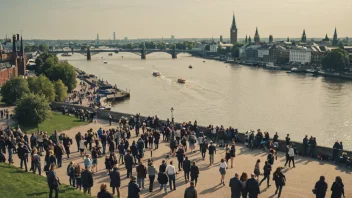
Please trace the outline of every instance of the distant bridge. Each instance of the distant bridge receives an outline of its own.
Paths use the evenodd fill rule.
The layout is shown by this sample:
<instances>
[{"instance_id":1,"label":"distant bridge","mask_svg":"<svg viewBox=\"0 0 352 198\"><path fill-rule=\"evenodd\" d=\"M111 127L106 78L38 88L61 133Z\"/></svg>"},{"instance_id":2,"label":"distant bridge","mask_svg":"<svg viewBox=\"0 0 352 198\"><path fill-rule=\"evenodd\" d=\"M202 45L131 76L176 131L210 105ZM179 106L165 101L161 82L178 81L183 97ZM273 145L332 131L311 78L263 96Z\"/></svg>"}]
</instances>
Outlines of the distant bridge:
<instances>
[{"instance_id":1,"label":"distant bridge","mask_svg":"<svg viewBox=\"0 0 352 198\"><path fill-rule=\"evenodd\" d=\"M167 53L171 55L173 59L177 58L177 55L181 53L188 53L192 55L199 56L206 56L206 54L210 52L208 52L201 50L179 50L175 48L173 49L148 49L144 48L140 49L92 49L89 47L86 49L88 50L76 49L71 48L71 50L57 50L49 51L49 53L56 54L70 53L74 54L75 53L79 53L87 56L87 60L91 60L91 56L92 56L99 53L107 52L114 53L127 52L135 54L142 57L140 58L142 59L146 59L146 55L157 52L162 52Z\"/></svg>"}]
</instances>

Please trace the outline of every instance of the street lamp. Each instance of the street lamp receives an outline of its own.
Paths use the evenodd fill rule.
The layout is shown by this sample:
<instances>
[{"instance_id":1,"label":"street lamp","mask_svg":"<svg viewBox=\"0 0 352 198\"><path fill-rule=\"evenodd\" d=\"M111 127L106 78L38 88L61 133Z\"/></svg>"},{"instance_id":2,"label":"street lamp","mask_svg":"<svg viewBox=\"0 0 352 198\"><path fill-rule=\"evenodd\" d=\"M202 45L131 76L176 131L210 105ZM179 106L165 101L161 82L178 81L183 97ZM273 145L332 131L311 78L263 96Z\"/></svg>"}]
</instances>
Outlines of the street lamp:
<instances>
[{"instance_id":1,"label":"street lamp","mask_svg":"<svg viewBox=\"0 0 352 198\"><path fill-rule=\"evenodd\" d=\"M172 106L170 110L171 112L171 114L172 124L174 121L173 113L174 109Z\"/></svg>"}]
</instances>

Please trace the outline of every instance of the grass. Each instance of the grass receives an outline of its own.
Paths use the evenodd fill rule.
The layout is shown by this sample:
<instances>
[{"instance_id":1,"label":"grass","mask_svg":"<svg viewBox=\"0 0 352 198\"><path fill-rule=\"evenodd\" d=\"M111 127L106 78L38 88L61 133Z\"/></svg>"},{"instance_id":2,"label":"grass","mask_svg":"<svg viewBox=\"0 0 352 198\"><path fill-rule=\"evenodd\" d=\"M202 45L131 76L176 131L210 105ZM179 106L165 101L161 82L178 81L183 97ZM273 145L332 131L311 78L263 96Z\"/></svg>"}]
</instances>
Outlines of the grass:
<instances>
[{"instance_id":1,"label":"grass","mask_svg":"<svg viewBox=\"0 0 352 198\"><path fill-rule=\"evenodd\" d=\"M50 135L56 130L59 132L73 128L79 126L84 125L88 122L82 122L78 119L72 115L68 116L57 112L52 112L52 116L51 119L47 120L40 124L39 125L39 130L47 132L49 136ZM27 125L20 125L20 127L23 132L27 132L27 134L34 133L38 131L38 129L36 125L29 126Z\"/></svg>"},{"instance_id":2,"label":"grass","mask_svg":"<svg viewBox=\"0 0 352 198\"><path fill-rule=\"evenodd\" d=\"M11 165L0 163L0 173L1 177L0 188L0 198L16 198L25 197L32 198L49 198L49 189L47 184L46 177L40 176L32 173L26 172L22 170ZM61 185L59 189L59 197L72 198L90 198L89 196L82 193L67 185ZM67 178L61 178L62 180Z\"/></svg>"}]
</instances>

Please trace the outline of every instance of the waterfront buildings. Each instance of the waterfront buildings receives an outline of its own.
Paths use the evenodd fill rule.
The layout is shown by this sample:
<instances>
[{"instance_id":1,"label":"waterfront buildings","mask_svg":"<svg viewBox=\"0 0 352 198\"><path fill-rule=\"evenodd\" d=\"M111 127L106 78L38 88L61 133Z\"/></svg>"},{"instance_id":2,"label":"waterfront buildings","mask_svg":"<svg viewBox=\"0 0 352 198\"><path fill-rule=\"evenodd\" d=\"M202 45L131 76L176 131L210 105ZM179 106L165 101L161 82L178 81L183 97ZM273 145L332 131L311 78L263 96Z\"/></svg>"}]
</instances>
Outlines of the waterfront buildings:
<instances>
[{"instance_id":1,"label":"waterfront buildings","mask_svg":"<svg viewBox=\"0 0 352 198\"><path fill-rule=\"evenodd\" d=\"M235 44L237 41L238 30L236 24L235 16L233 13L233 17L232 24L230 30L230 42L231 44Z\"/></svg>"},{"instance_id":2,"label":"waterfront buildings","mask_svg":"<svg viewBox=\"0 0 352 198\"><path fill-rule=\"evenodd\" d=\"M291 49L290 50L289 62L293 63L308 64L311 62L311 50L306 47L301 46L297 46Z\"/></svg>"}]
</instances>

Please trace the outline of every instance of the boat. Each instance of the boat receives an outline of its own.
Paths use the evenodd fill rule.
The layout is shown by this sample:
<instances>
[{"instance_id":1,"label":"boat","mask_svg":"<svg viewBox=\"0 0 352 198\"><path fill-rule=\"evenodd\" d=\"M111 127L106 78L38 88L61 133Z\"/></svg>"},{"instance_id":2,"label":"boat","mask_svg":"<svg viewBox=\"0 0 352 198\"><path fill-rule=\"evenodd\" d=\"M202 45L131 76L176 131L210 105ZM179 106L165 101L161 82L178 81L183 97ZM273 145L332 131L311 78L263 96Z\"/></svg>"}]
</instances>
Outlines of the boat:
<instances>
[{"instance_id":1,"label":"boat","mask_svg":"<svg viewBox=\"0 0 352 198\"><path fill-rule=\"evenodd\" d=\"M177 82L179 83L183 83L182 84L186 82L186 80L182 78L179 78Z\"/></svg>"},{"instance_id":2,"label":"boat","mask_svg":"<svg viewBox=\"0 0 352 198\"><path fill-rule=\"evenodd\" d=\"M156 76L156 77L161 75L161 73L157 71L155 71L151 74L154 76Z\"/></svg>"},{"instance_id":3,"label":"boat","mask_svg":"<svg viewBox=\"0 0 352 198\"><path fill-rule=\"evenodd\" d=\"M189 67L191 70L193 68L191 64Z\"/></svg>"},{"instance_id":4,"label":"boat","mask_svg":"<svg viewBox=\"0 0 352 198\"><path fill-rule=\"evenodd\" d=\"M121 57L124 58L124 56Z\"/></svg>"},{"instance_id":5,"label":"boat","mask_svg":"<svg viewBox=\"0 0 352 198\"><path fill-rule=\"evenodd\" d=\"M67 53L63 53L62 56L72 56L72 54Z\"/></svg>"},{"instance_id":6,"label":"boat","mask_svg":"<svg viewBox=\"0 0 352 198\"><path fill-rule=\"evenodd\" d=\"M107 55L111 56L114 54L110 53Z\"/></svg>"},{"instance_id":7,"label":"boat","mask_svg":"<svg viewBox=\"0 0 352 198\"><path fill-rule=\"evenodd\" d=\"M107 64L108 63L105 59L104 62L104 64Z\"/></svg>"},{"instance_id":8,"label":"boat","mask_svg":"<svg viewBox=\"0 0 352 198\"><path fill-rule=\"evenodd\" d=\"M302 71L298 68L295 67L291 69L291 72L294 73L300 73Z\"/></svg>"},{"instance_id":9,"label":"boat","mask_svg":"<svg viewBox=\"0 0 352 198\"><path fill-rule=\"evenodd\" d=\"M206 60L202 61L205 62L205 61Z\"/></svg>"},{"instance_id":10,"label":"boat","mask_svg":"<svg viewBox=\"0 0 352 198\"><path fill-rule=\"evenodd\" d=\"M276 70L280 70L282 68L279 66L275 66L273 62L270 62L268 63L264 66L268 69Z\"/></svg>"}]
</instances>

